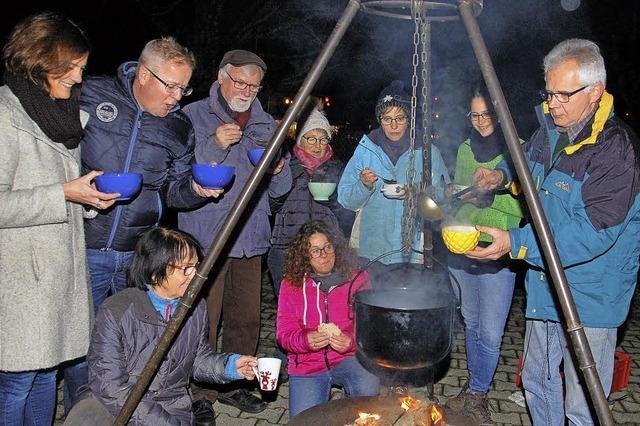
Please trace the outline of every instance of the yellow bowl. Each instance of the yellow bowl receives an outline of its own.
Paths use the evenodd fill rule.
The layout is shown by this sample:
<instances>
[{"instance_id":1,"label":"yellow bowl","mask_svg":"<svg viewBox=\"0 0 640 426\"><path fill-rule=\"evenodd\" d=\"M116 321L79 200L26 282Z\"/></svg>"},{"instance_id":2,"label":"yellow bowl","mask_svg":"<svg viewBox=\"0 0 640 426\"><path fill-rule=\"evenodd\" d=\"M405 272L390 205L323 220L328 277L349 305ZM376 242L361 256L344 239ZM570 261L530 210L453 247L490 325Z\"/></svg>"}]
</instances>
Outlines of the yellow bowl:
<instances>
[{"instance_id":1,"label":"yellow bowl","mask_svg":"<svg viewBox=\"0 0 640 426\"><path fill-rule=\"evenodd\" d=\"M476 230L474 226L447 226L442 228L442 234L445 245L452 252L458 254L462 254L475 248L478 243L480 235L480 231Z\"/></svg>"}]
</instances>

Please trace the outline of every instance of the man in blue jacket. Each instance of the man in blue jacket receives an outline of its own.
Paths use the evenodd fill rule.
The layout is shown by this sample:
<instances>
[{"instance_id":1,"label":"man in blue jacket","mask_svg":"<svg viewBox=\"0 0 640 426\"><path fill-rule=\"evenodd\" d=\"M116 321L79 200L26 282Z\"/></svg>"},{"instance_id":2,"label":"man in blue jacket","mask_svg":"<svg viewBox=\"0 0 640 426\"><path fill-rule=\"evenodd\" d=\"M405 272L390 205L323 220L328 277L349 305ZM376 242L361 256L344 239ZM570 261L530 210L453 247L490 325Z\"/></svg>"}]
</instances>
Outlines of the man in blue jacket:
<instances>
[{"instance_id":1,"label":"man in blue jacket","mask_svg":"<svg viewBox=\"0 0 640 426\"><path fill-rule=\"evenodd\" d=\"M268 142L276 128L275 120L263 110L257 97L267 67L263 60L252 52L233 49L225 54L219 66L217 79L211 87L209 97L186 106L185 111L193 123L196 135L196 158L198 162L224 163L235 167L235 180L224 196L196 210L178 213L179 227L195 236L204 248L210 246L253 170L253 166L248 157L248 151ZM255 355L259 338L262 255L269 250L270 230L268 196L278 197L288 192L292 182L288 162L281 158L271 174L266 176L237 227L220 264L212 270L207 299L209 318L209 338L212 348L216 348L218 326L221 314L224 327L221 350ZM196 398L201 397L231 405L248 412L256 413L266 409L266 404L243 387L220 394L213 389L196 388Z\"/></svg>"},{"instance_id":2,"label":"man in blue jacket","mask_svg":"<svg viewBox=\"0 0 640 426\"><path fill-rule=\"evenodd\" d=\"M604 61L596 44L588 40L568 39L555 46L544 59L546 89L542 92L543 102L538 111L541 126L524 147L529 167L554 238L566 277L588 340L605 393L609 394L613 373L617 329L626 319L636 283L640 251L640 173L638 140L630 128L613 115L613 96L605 91L606 77ZM494 238L493 245L466 253L470 258L495 259L507 253L530 264L526 280L527 302L523 382L527 404L535 424L564 425L566 415L572 425L594 424L586 394L576 369L545 263L531 224L508 231L477 227ZM475 176L477 183L491 189L511 181L507 170L493 171L482 169ZM559 370L560 361L564 361L565 397Z\"/></svg>"},{"instance_id":3,"label":"man in blue jacket","mask_svg":"<svg viewBox=\"0 0 640 426\"><path fill-rule=\"evenodd\" d=\"M194 155L195 139L190 120L180 111L179 100L193 91L188 85L196 60L191 52L171 38L161 38L150 41L142 51L138 62L128 62L121 65L116 77L96 77L84 79L81 97L81 109L91 114L81 144L84 170L101 170L105 172L137 172L143 175L142 190L132 201L117 202L112 208L98 211L97 217L85 221L85 229L88 261L91 279L94 308L96 312L107 295L126 288L126 272L130 264L139 235L158 224L165 207L179 209L196 208L219 196L223 191L205 189L193 181L190 170ZM67 412L73 404L77 388L86 382L86 364L82 363L65 370L65 405Z\"/></svg>"}]
</instances>

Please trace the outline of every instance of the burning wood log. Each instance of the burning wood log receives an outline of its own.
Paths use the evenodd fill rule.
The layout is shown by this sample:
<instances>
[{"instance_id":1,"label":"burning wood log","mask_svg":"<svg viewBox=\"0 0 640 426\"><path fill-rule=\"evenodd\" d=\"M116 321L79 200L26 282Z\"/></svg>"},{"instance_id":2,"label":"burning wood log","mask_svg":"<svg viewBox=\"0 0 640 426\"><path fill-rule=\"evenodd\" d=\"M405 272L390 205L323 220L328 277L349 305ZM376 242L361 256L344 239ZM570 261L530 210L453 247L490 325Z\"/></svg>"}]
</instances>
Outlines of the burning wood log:
<instances>
[{"instance_id":1,"label":"burning wood log","mask_svg":"<svg viewBox=\"0 0 640 426\"><path fill-rule=\"evenodd\" d=\"M344 425L348 426L446 426L444 408L437 404L432 403L428 400L424 401L409 396L398 398L401 410L399 415L396 410L392 412L383 410L384 415L362 412L358 412L358 417L351 423Z\"/></svg>"},{"instance_id":2,"label":"burning wood log","mask_svg":"<svg viewBox=\"0 0 640 426\"><path fill-rule=\"evenodd\" d=\"M401 407L404 411L393 424L395 426L445 426L446 424L444 417L444 409L437 404L433 404L428 401L423 401L408 396L399 400Z\"/></svg>"},{"instance_id":3,"label":"burning wood log","mask_svg":"<svg viewBox=\"0 0 640 426\"><path fill-rule=\"evenodd\" d=\"M378 426L381 416L377 414L373 414L362 412L358 412L358 418L352 423L344 426Z\"/></svg>"}]
</instances>

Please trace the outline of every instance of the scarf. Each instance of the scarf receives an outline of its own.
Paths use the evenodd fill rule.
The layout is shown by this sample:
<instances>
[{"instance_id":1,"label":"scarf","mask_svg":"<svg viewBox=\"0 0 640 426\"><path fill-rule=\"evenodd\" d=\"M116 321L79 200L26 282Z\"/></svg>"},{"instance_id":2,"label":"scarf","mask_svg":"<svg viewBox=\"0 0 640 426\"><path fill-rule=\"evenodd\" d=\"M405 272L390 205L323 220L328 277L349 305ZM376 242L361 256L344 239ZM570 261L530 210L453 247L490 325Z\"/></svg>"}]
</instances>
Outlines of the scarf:
<instances>
[{"instance_id":1,"label":"scarf","mask_svg":"<svg viewBox=\"0 0 640 426\"><path fill-rule=\"evenodd\" d=\"M338 272L333 272L328 275L318 275L314 273L310 273L309 275L313 280L319 286L320 290L326 293L332 288L346 282L348 279Z\"/></svg>"},{"instance_id":2,"label":"scarf","mask_svg":"<svg viewBox=\"0 0 640 426\"><path fill-rule=\"evenodd\" d=\"M303 150L300 146L296 145L293 148L294 155L299 159L300 159L303 166L309 175L312 175L315 170L320 166L329 160L333 155L333 151L331 145L327 144L326 149L324 156L320 158L315 157Z\"/></svg>"},{"instance_id":3,"label":"scarf","mask_svg":"<svg viewBox=\"0 0 640 426\"><path fill-rule=\"evenodd\" d=\"M374 143L380 146L395 166L402 153L403 154L410 148L409 132L405 132L402 138L396 142L390 141L386 136L382 128L376 128L367 135ZM423 139L416 136L416 141Z\"/></svg>"},{"instance_id":4,"label":"scarf","mask_svg":"<svg viewBox=\"0 0 640 426\"><path fill-rule=\"evenodd\" d=\"M498 156L507 152L507 148L503 133L500 127L496 126L494 131L491 135L484 137L474 128L472 128L470 138L470 146L474 157L478 162L485 163L492 160Z\"/></svg>"},{"instance_id":5,"label":"scarf","mask_svg":"<svg viewBox=\"0 0 640 426\"><path fill-rule=\"evenodd\" d=\"M69 99L53 99L41 88L25 77L6 72L4 78L6 84L18 99L29 117L33 120L49 139L56 143L61 143L68 149L75 149L84 135L84 131L80 121L80 88L74 85Z\"/></svg>"}]
</instances>

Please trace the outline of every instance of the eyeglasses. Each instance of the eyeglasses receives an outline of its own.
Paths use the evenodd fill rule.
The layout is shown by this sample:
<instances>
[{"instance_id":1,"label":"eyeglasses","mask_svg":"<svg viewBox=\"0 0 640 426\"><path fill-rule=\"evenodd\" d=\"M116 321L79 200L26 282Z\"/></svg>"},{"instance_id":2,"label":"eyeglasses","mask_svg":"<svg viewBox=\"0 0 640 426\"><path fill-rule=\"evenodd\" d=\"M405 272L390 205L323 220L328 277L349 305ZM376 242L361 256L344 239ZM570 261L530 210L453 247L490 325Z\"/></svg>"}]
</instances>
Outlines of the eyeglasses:
<instances>
[{"instance_id":1,"label":"eyeglasses","mask_svg":"<svg viewBox=\"0 0 640 426\"><path fill-rule=\"evenodd\" d=\"M334 247L331 243L327 243L326 245L321 248L311 248L309 251L311 258L316 258L320 257L323 253L326 255L333 254L335 250L334 251Z\"/></svg>"},{"instance_id":2,"label":"eyeglasses","mask_svg":"<svg viewBox=\"0 0 640 426\"><path fill-rule=\"evenodd\" d=\"M551 102L552 97L555 97L557 101L561 103L565 103L569 102L570 98L574 95L591 86L587 85L571 92L567 92L563 91L557 92L542 90L539 93L542 100L548 103Z\"/></svg>"},{"instance_id":3,"label":"eyeglasses","mask_svg":"<svg viewBox=\"0 0 640 426\"><path fill-rule=\"evenodd\" d=\"M197 269L199 265L199 261L195 264L191 265L180 265L170 264L168 265L176 269L182 270L182 271L185 276L189 276L196 272Z\"/></svg>"},{"instance_id":4,"label":"eyeglasses","mask_svg":"<svg viewBox=\"0 0 640 426\"><path fill-rule=\"evenodd\" d=\"M236 89L241 90L245 90L248 86L250 91L254 93L258 93L263 87L262 85L259 85L247 83L243 81L235 80L225 69L224 71L225 73L233 83L233 85Z\"/></svg>"},{"instance_id":5,"label":"eyeglasses","mask_svg":"<svg viewBox=\"0 0 640 426\"><path fill-rule=\"evenodd\" d=\"M305 139L309 145L314 145L319 142L323 145L326 145L331 142L331 139L327 137L315 138L317 137L304 137L303 135L303 139Z\"/></svg>"},{"instance_id":6,"label":"eyeglasses","mask_svg":"<svg viewBox=\"0 0 640 426\"><path fill-rule=\"evenodd\" d=\"M179 91L181 92L181 95L185 97L193 93L193 88L189 86L185 87L174 83L168 83L166 82L153 72L150 68L145 65L145 66L152 76L156 78L159 82L163 84L166 90L170 93L174 94Z\"/></svg>"},{"instance_id":7,"label":"eyeglasses","mask_svg":"<svg viewBox=\"0 0 640 426\"><path fill-rule=\"evenodd\" d=\"M480 121L480 119L484 120L488 120L493 117L493 113L488 111L487 111L480 113L474 112L470 112L466 115L473 121Z\"/></svg>"},{"instance_id":8,"label":"eyeglasses","mask_svg":"<svg viewBox=\"0 0 640 426\"><path fill-rule=\"evenodd\" d=\"M392 122L396 122L396 124L401 125L405 124L408 118L405 114L404 116L400 116L393 118L389 116L382 116L380 119L381 122L386 125L390 125Z\"/></svg>"}]
</instances>

